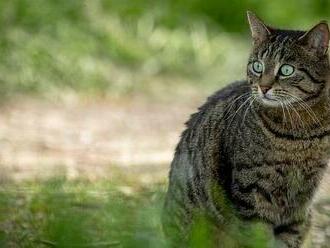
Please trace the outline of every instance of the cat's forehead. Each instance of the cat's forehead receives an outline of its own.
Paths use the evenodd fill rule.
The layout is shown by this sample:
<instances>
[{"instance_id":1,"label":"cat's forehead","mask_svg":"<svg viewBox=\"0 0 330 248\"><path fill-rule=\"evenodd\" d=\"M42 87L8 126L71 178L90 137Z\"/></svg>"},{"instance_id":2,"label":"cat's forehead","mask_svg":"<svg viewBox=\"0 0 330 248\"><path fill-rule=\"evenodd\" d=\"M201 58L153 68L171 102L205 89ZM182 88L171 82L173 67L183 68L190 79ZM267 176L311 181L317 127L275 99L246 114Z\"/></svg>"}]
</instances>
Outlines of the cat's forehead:
<instances>
[{"instance_id":1,"label":"cat's forehead","mask_svg":"<svg viewBox=\"0 0 330 248\"><path fill-rule=\"evenodd\" d=\"M305 33L304 31L284 30L273 30L272 33L272 35L263 43L261 47L281 48L286 48L284 47L292 46L295 42L299 40L299 38L303 36Z\"/></svg>"},{"instance_id":2,"label":"cat's forehead","mask_svg":"<svg viewBox=\"0 0 330 248\"><path fill-rule=\"evenodd\" d=\"M277 61L294 59L294 58L297 53L297 48L295 45L296 41L305 34L305 31L287 30L273 30L271 35L268 40L261 44L257 47L255 47L254 52L254 56L261 60L275 60Z\"/></svg>"},{"instance_id":3,"label":"cat's forehead","mask_svg":"<svg viewBox=\"0 0 330 248\"><path fill-rule=\"evenodd\" d=\"M301 37L306 33L306 31L294 30L275 29L272 29L272 35L271 39L274 39L281 40L285 38L288 38L292 40L297 40Z\"/></svg>"}]
</instances>

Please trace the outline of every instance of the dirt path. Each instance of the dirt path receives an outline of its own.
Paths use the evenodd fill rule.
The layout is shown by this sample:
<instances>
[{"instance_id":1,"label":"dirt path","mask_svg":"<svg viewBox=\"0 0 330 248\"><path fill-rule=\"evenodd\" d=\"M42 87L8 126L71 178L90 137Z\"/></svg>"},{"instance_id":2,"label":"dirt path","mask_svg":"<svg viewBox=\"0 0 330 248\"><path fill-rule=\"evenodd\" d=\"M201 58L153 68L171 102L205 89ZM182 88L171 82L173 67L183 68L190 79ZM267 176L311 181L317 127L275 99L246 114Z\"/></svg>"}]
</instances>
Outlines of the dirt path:
<instances>
[{"instance_id":1,"label":"dirt path","mask_svg":"<svg viewBox=\"0 0 330 248\"><path fill-rule=\"evenodd\" d=\"M162 177L167 173L167 168L172 156L174 148L185 121L196 106L198 101L188 104L176 104L152 103L138 99L131 99L123 101L81 102L68 104L55 104L31 99L8 104L2 107L0 117L0 161L3 171L11 178L17 179L47 177L62 173L71 178L84 176L92 179L111 177L113 168L127 168L128 172L136 173L140 170L154 171Z\"/></svg>"}]
</instances>

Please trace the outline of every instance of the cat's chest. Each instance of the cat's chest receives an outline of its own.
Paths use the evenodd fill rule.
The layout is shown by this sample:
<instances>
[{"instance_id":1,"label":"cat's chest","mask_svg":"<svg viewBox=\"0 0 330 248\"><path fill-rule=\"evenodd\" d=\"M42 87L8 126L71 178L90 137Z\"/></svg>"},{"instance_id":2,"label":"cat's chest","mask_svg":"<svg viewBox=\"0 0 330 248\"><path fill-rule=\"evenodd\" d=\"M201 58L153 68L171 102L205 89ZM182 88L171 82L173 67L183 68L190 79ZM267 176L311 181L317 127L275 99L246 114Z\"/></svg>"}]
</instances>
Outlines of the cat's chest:
<instances>
[{"instance_id":1,"label":"cat's chest","mask_svg":"<svg viewBox=\"0 0 330 248\"><path fill-rule=\"evenodd\" d=\"M237 142L236 149L232 151L233 156L229 158L232 169L232 182L231 187L233 198L237 200L239 207L245 215L257 214L269 219L274 222L279 223L285 218L291 218L298 210L302 210L307 207L327 165L327 159L329 152L329 143L327 139L304 142L295 142L285 140L275 144L264 136L260 135L249 139L250 143L245 141Z\"/></svg>"},{"instance_id":2,"label":"cat's chest","mask_svg":"<svg viewBox=\"0 0 330 248\"><path fill-rule=\"evenodd\" d=\"M267 164L275 162L273 161L278 161L278 163L299 164L309 160L317 162L322 162L329 158L330 150L330 139L329 135L319 137L317 136L311 139L297 139L290 137L279 137L264 129L253 120L249 120L246 125L242 125L235 128L235 133L231 128L229 136L234 137L230 143L230 147L227 147L230 154L232 154L232 159L234 163L261 164Z\"/></svg>"},{"instance_id":3,"label":"cat's chest","mask_svg":"<svg viewBox=\"0 0 330 248\"><path fill-rule=\"evenodd\" d=\"M250 142L242 141L237 143L237 147L231 156L230 161L233 171L233 179L244 184L253 184L258 185L269 192L276 193L276 190L290 192L289 195L302 190L310 191L315 185L322 175L328 161L330 150L328 139L305 141L290 141L286 140L274 142L261 135L255 139L250 139Z\"/></svg>"}]
</instances>

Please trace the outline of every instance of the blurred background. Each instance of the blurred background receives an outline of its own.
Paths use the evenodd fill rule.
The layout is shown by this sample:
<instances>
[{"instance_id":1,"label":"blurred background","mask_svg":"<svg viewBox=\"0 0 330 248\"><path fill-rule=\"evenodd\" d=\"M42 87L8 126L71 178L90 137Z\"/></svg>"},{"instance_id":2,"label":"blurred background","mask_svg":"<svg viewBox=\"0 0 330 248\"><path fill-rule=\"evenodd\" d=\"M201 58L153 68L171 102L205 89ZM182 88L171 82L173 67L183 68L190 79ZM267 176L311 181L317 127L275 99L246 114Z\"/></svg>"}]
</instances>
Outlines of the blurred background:
<instances>
[{"instance_id":1,"label":"blurred background","mask_svg":"<svg viewBox=\"0 0 330 248\"><path fill-rule=\"evenodd\" d=\"M246 10L252 10L268 24L283 28L308 29L322 19L329 20L330 0L259 1L255 0L54 0L12 0L0 2L0 148L1 183L0 198L0 246L6 247L164 247L159 218L167 180L167 175L174 148L184 127L184 123L209 94L232 81L244 78L246 62L251 43L246 17ZM315 247L328 247L326 242L330 234L330 219L323 217L330 215L327 196L330 189L325 184L315 205L322 217L317 217L313 238Z\"/></svg>"}]
</instances>

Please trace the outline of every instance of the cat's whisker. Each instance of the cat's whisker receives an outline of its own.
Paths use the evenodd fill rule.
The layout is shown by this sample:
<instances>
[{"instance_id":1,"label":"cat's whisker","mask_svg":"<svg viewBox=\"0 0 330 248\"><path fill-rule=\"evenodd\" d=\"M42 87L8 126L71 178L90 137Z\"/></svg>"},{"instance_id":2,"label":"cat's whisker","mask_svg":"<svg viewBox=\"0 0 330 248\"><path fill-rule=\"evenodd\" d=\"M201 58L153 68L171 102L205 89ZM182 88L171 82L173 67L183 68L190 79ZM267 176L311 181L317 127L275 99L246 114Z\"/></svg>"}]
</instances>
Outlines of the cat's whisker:
<instances>
[{"instance_id":1,"label":"cat's whisker","mask_svg":"<svg viewBox=\"0 0 330 248\"><path fill-rule=\"evenodd\" d=\"M289 109L293 110L295 114L299 119L299 120L303 127L305 127L303 120L300 114L299 113L290 101L285 102L287 103L282 103L288 105L289 107ZM278 94L279 97L280 95L280 97L284 95Z\"/></svg>"},{"instance_id":2,"label":"cat's whisker","mask_svg":"<svg viewBox=\"0 0 330 248\"><path fill-rule=\"evenodd\" d=\"M253 104L256 99L256 98L253 94L252 96L252 100L251 100L249 105L246 109L244 114L242 124L244 124L245 119L248 112L251 108Z\"/></svg>"},{"instance_id":3,"label":"cat's whisker","mask_svg":"<svg viewBox=\"0 0 330 248\"><path fill-rule=\"evenodd\" d=\"M300 104L298 105L301 106L310 116L311 117L314 119L313 115L312 117L309 110L304 105L303 106L301 101L302 99L295 97L295 96L288 93L283 93L278 95L281 95L279 96L286 97L290 97L294 99L295 100L297 100L293 102L296 104ZM292 102L288 100L285 100L284 103L286 105L291 105L294 109L297 115L297 112L295 108L293 106Z\"/></svg>"},{"instance_id":4,"label":"cat's whisker","mask_svg":"<svg viewBox=\"0 0 330 248\"><path fill-rule=\"evenodd\" d=\"M230 116L228 116L235 103L239 100L245 96L250 94L250 92L246 92L248 93L245 93L237 97L232 101L230 105L228 105L224 111L225 114L224 117L225 120L229 119Z\"/></svg>"},{"instance_id":5,"label":"cat's whisker","mask_svg":"<svg viewBox=\"0 0 330 248\"><path fill-rule=\"evenodd\" d=\"M292 117L290 113L290 108L291 110L290 106L288 106L284 103L282 101L280 97L279 96L278 94L276 97L275 95L276 100L280 102L282 108L283 105L288 113L289 118L290 120L290 124L292 129L294 129L296 129L292 127L294 126L295 127L296 126L292 124L294 123Z\"/></svg>"},{"instance_id":6,"label":"cat's whisker","mask_svg":"<svg viewBox=\"0 0 330 248\"><path fill-rule=\"evenodd\" d=\"M284 105L288 113L289 117L292 130L295 130L296 129L294 124L293 121L290 111L290 109L288 105Z\"/></svg>"},{"instance_id":7,"label":"cat's whisker","mask_svg":"<svg viewBox=\"0 0 330 248\"><path fill-rule=\"evenodd\" d=\"M284 104L281 99L280 101L279 99L280 105L281 103L281 108L283 113L282 124L283 127L284 123L286 123L286 115L284 109Z\"/></svg>"},{"instance_id":8,"label":"cat's whisker","mask_svg":"<svg viewBox=\"0 0 330 248\"><path fill-rule=\"evenodd\" d=\"M314 122L319 124L322 128L323 126L321 122L317 116L316 115L312 108L305 103L303 102L299 102L300 106L302 106L310 116L310 118L311 116Z\"/></svg>"},{"instance_id":9,"label":"cat's whisker","mask_svg":"<svg viewBox=\"0 0 330 248\"><path fill-rule=\"evenodd\" d=\"M230 126L232 122L235 118L237 114L242 108L243 106L247 104L252 97L253 96L249 96L239 107L234 113L232 116L231 120L229 124L229 126Z\"/></svg>"},{"instance_id":10,"label":"cat's whisker","mask_svg":"<svg viewBox=\"0 0 330 248\"><path fill-rule=\"evenodd\" d=\"M301 123L303 127L304 128L305 128L304 121L302 119L301 115L299 113L292 104L292 103L288 102L290 103L288 103L290 107L291 105L291 108L295 113L299 119L299 120Z\"/></svg>"},{"instance_id":11,"label":"cat's whisker","mask_svg":"<svg viewBox=\"0 0 330 248\"><path fill-rule=\"evenodd\" d=\"M299 103L298 104L303 108L304 108L307 113L312 119L313 122L317 124L321 127L323 127L322 123L321 122L318 118L315 113L307 104Z\"/></svg>"},{"instance_id":12,"label":"cat's whisker","mask_svg":"<svg viewBox=\"0 0 330 248\"><path fill-rule=\"evenodd\" d=\"M319 124L322 128L323 126L321 122L317 117L315 113L310 106L303 102L303 99L294 95L289 93L285 93L285 96L288 96L296 100L295 102L301 106L308 114L311 118L312 118L313 122Z\"/></svg>"}]
</instances>

